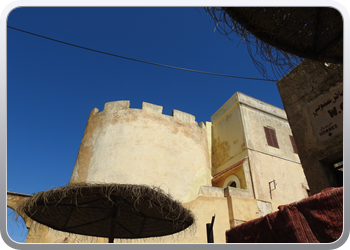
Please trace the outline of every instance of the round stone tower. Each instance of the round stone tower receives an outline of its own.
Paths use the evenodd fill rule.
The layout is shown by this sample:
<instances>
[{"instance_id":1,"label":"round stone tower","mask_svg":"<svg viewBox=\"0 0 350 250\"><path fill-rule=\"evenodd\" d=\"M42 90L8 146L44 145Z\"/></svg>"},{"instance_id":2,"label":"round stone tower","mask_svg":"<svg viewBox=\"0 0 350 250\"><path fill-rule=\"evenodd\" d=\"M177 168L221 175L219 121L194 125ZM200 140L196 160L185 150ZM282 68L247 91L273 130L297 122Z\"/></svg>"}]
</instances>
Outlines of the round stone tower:
<instances>
[{"instance_id":1,"label":"round stone tower","mask_svg":"<svg viewBox=\"0 0 350 250\"><path fill-rule=\"evenodd\" d=\"M211 186L211 171L208 142L211 132L210 126L207 127L204 123L197 124L194 116L174 109L172 116L162 115L162 106L155 105L143 102L142 109L129 109L130 101L116 101L105 104L104 110L100 112L95 108L90 114L70 181L70 183L85 182L134 184L144 184L158 186L168 192L176 199L182 202L193 200L197 197L200 186Z\"/></svg>"}]
</instances>

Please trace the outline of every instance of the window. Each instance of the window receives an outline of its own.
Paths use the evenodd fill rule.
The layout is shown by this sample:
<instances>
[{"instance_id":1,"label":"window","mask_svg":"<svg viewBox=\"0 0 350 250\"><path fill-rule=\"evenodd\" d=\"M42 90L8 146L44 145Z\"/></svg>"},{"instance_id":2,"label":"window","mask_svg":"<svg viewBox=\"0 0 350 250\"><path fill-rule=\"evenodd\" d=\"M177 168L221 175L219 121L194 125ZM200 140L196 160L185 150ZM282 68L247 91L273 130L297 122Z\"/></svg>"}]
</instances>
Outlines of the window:
<instances>
[{"instance_id":1,"label":"window","mask_svg":"<svg viewBox=\"0 0 350 250\"><path fill-rule=\"evenodd\" d=\"M295 142L294 137L290 135L290 137L289 135L290 139L293 149L294 153L298 154L297 146L296 146Z\"/></svg>"},{"instance_id":2,"label":"window","mask_svg":"<svg viewBox=\"0 0 350 250\"><path fill-rule=\"evenodd\" d=\"M228 186L236 188L237 186L236 182L235 181L231 181L233 182Z\"/></svg>"},{"instance_id":3,"label":"window","mask_svg":"<svg viewBox=\"0 0 350 250\"><path fill-rule=\"evenodd\" d=\"M236 175L231 175L227 177L225 181L223 186L222 186L223 188L230 187L237 188L241 189L242 187L241 188L241 183L239 179Z\"/></svg>"},{"instance_id":4,"label":"window","mask_svg":"<svg viewBox=\"0 0 350 250\"><path fill-rule=\"evenodd\" d=\"M265 127L264 128L265 134L267 141L268 145L274 147L279 148L278 142L277 139L275 130L271 128Z\"/></svg>"}]
</instances>

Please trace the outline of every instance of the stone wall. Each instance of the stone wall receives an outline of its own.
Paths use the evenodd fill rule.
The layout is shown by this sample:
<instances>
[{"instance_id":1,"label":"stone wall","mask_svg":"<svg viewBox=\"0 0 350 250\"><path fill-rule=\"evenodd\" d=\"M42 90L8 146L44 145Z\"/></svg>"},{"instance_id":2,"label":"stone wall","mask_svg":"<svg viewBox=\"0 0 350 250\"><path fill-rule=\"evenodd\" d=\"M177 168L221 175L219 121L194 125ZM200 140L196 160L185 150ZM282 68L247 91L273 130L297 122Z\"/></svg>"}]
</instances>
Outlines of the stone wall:
<instances>
[{"instance_id":1,"label":"stone wall","mask_svg":"<svg viewBox=\"0 0 350 250\"><path fill-rule=\"evenodd\" d=\"M300 159L310 188L311 194L315 194L326 188L341 185L335 176L336 173L332 165L337 162L342 161L343 155L343 115L342 111L343 105L343 69L342 65L330 65L308 61L304 61L278 82L277 85L283 102L299 153Z\"/></svg>"}]
</instances>

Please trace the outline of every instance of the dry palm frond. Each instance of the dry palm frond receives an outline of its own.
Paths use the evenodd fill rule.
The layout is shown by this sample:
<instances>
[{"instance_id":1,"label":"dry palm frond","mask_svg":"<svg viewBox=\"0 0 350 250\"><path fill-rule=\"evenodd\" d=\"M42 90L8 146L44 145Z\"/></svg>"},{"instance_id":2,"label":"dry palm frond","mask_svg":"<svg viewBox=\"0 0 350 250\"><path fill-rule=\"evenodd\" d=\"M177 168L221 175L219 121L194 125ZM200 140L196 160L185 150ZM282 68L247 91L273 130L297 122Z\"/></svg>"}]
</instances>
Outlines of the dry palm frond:
<instances>
[{"instance_id":1,"label":"dry palm frond","mask_svg":"<svg viewBox=\"0 0 350 250\"><path fill-rule=\"evenodd\" d=\"M271 66L272 71L275 78L281 78L298 64L305 59L310 59L315 61L333 63L343 63L343 23L341 15L336 9L323 7L224 7L220 8L214 7L205 9L213 18L220 33L226 35L230 38L231 33L237 34L245 45L255 65L262 75L268 79L272 78L267 74L267 70L261 61L268 62Z\"/></svg>"},{"instance_id":2,"label":"dry palm frond","mask_svg":"<svg viewBox=\"0 0 350 250\"><path fill-rule=\"evenodd\" d=\"M115 238L135 239L139 238L156 237L177 233L193 225L194 221L194 217L191 211L183 207L180 202L173 200L170 194L166 194L161 188L144 185L118 184L77 183L38 193L33 197L26 200L15 209L16 213L20 214L24 214L35 221L48 226L56 230L78 234L100 237L108 237L110 231L111 215L115 211L116 217Z\"/></svg>"}]
</instances>

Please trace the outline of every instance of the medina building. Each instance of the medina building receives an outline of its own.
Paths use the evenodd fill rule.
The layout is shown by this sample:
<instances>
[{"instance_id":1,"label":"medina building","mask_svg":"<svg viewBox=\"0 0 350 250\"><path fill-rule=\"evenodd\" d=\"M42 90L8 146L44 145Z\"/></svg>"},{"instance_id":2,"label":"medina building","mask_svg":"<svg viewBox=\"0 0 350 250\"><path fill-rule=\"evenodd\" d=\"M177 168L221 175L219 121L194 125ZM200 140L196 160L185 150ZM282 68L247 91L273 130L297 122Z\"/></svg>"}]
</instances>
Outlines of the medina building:
<instances>
[{"instance_id":1,"label":"medina building","mask_svg":"<svg viewBox=\"0 0 350 250\"><path fill-rule=\"evenodd\" d=\"M304 198L308 196L308 185L300 162L292 133L287 120L286 114L283 110L238 92L234 95L211 117L212 127L212 160L213 186L225 190L227 199L233 204L230 213L230 227L234 226L267 213L277 210L279 205L289 203Z\"/></svg>"},{"instance_id":2,"label":"medina building","mask_svg":"<svg viewBox=\"0 0 350 250\"><path fill-rule=\"evenodd\" d=\"M343 186L343 64L327 64L305 60L279 81L277 84L285 110L299 150L299 156L312 194L318 193L324 189L331 187L338 187Z\"/></svg>"},{"instance_id":3,"label":"medina building","mask_svg":"<svg viewBox=\"0 0 350 250\"><path fill-rule=\"evenodd\" d=\"M194 243L207 243L206 225L215 216L213 231L215 243L225 243L225 231L236 225L259 217L277 210L279 205L287 204L308 197L308 185L300 162L292 133L284 110L237 92L211 117L211 122L197 123L194 116L174 109L172 116L162 114L162 106L144 103L141 109L129 109L130 101L119 101L106 103L103 111L93 110L90 114L72 174L70 182L143 184L157 186L168 192L185 207L192 211L196 219L195 232L181 234L181 238L176 236L145 240L145 242ZM27 241L32 243L39 242L43 243L64 242L68 243L79 242L104 243L108 239L75 235L56 231L45 226L27 222L29 229Z\"/></svg>"}]
</instances>

